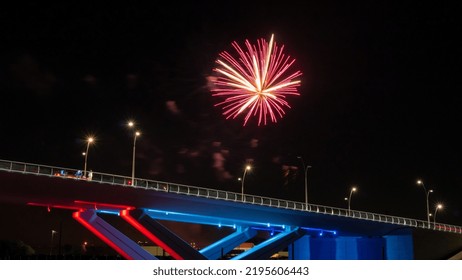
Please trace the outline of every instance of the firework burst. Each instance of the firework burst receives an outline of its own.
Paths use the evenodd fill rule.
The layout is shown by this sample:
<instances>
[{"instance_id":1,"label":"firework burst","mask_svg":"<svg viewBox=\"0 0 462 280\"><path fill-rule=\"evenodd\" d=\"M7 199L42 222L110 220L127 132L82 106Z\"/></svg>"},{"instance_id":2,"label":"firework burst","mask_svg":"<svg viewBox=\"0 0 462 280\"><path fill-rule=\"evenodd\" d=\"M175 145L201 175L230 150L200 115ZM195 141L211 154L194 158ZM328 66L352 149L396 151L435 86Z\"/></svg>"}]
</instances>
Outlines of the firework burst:
<instances>
[{"instance_id":1,"label":"firework burst","mask_svg":"<svg viewBox=\"0 0 462 280\"><path fill-rule=\"evenodd\" d=\"M220 53L216 63L219 65L213 70L218 73L217 77L214 81L214 87L211 92L213 96L219 97L224 100L214 105L222 107L224 116L228 119L235 118L241 114L245 115L244 120L244 127L250 118L258 116L258 125L262 124L266 125L268 119L275 123L278 117L282 118L285 113L284 108L290 108L290 104L286 101L286 97L290 95L300 95L297 90L300 85L300 80L294 80L303 74L299 71L288 73L295 60L283 53L284 46L278 47L274 41L274 35L272 35L269 42L263 39L257 40L257 45L252 45L247 39L245 43L247 50L243 50L236 42L231 43L238 55L238 60L227 52Z\"/></svg>"}]
</instances>

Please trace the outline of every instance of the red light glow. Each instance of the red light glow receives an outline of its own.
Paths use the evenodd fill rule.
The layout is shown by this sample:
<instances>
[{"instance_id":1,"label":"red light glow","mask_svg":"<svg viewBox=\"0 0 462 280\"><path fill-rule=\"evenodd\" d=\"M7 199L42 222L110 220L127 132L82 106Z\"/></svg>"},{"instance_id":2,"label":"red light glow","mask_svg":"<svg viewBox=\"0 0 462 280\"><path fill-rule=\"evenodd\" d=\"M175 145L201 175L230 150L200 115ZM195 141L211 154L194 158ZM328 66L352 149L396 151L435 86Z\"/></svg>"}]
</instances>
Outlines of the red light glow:
<instances>
[{"instance_id":1,"label":"red light glow","mask_svg":"<svg viewBox=\"0 0 462 280\"><path fill-rule=\"evenodd\" d=\"M132 210L130 209L135 209L135 207L127 205L118 204L114 204L98 202L83 201L79 200L75 200L74 203L79 204L88 205L92 207L96 210L99 209L127 209Z\"/></svg>"},{"instance_id":2,"label":"red light glow","mask_svg":"<svg viewBox=\"0 0 462 280\"><path fill-rule=\"evenodd\" d=\"M123 210L120 212L120 216L130 224L153 242L162 248L174 258L174 259L179 260L183 260L183 257L182 257L165 243L160 239L153 234L142 225L134 218L129 214L129 210Z\"/></svg>"},{"instance_id":3,"label":"red light glow","mask_svg":"<svg viewBox=\"0 0 462 280\"><path fill-rule=\"evenodd\" d=\"M65 209L72 210L81 210L81 207L67 205L51 204L37 203L33 202L29 202L25 204L31 206L33 206L46 207L48 212L51 212L51 208Z\"/></svg>"},{"instance_id":4,"label":"red light glow","mask_svg":"<svg viewBox=\"0 0 462 280\"><path fill-rule=\"evenodd\" d=\"M93 226L80 216L82 212L78 211L80 212L74 212L72 216L76 220L80 223L99 238L104 242L107 244L123 257L129 260L133 259L130 255L125 252L118 246L103 234L95 228Z\"/></svg>"}]
</instances>

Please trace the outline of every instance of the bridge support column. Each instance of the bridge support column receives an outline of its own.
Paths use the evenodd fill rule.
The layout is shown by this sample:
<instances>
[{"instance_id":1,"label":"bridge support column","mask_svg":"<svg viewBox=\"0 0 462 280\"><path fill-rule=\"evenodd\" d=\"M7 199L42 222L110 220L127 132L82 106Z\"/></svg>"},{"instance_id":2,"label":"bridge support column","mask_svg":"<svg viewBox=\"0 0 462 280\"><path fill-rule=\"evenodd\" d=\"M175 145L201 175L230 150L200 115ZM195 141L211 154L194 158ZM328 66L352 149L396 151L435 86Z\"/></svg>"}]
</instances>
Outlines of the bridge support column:
<instances>
[{"instance_id":1,"label":"bridge support column","mask_svg":"<svg viewBox=\"0 0 462 280\"><path fill-rule=\"evenodd\" d=\"M168 229L145 213L145 211L141 209L137 209L133 210L121 210L120 216L153 242L164 249L167 252L175 259L203 260L207 259L195 249L190 246L190 245Z\"/></svg>"},{"instance_id":2,"label":"bridge support column","mask_svg":"<svg viewBox=\"0 0 462 280\"><path fill-rule=\"evenodd\" d=\"M74 212L72 217L88 229L122 256L127 259L142 260L154 260L158 259L139 246L137 243L130 239L101 218L97 216L96 212L93 210L86 210L82 212Z\"/></svg>"},{"instance_id":3,"label":"bridge support column","mask_svg":"<svg viewBox=\"0 0 462 280\"><path fill-rule=\"evenodd\" d=\"M405 234L403 235L392 235L384 236L385 240L385 258L389 260L410 260L414 259L413 248L413 239L412 234Z\"/></svg>"},{"instance_id":4,"label":"bridge support column","mask_svg":"<svg viewBox=\"0 0 462 280\"><path fill-rule=\"evenodd\" d=\"M314 260L335 260L336 258L336 239L331 237L314 237L316 238L311 238L311 243L310 241L311 249L311 259Z\"/></svg>"},{"instance_id":5,"label":"bridge support column","mask_svg":"<svg viewBox=\"0 0 462 280\"><path fill-rule=\"evenodd\" d=\"M384 239L381 237L338 237L336 240L336 260L380 260L384 258L384 252L383 254L384 244Z\"/></svg>"},{"instance_id":6,"label":"bridge support column","mask_svg":"<svg viewBox=\"0 0 462 280\"><path fill-rule=\"evenodd\" d=\"M336 244L335 252L336 250L336 255L335 259L340 260L357 260L358 258L358 237L338 237L334 239Z\"/></svg>"},{"instance_id":7,"label":"bridge support column","mask_svg":"<svg viewBox=\"0 0 462 280\"><path fill-rule=\"evenodd\" d=\"M385 239L382 237L363 237L357 239L358 257L359 260L383 260L385 256L384 255Z\"/></svg>"},{"instance_id":8,"label":"bridge support column","mask_svg":"<svg viewBox=\"0 0 462 280\"><path fill-rule=\"evenodd\" d=\"M225 254L226 254L241 244L255 236L257 234L256 230L249 228L243 228L239 226L235 232L208 246L200 251L200 253L209 259L214 260L221 258Z\"/></svg>"},{"instance_id":9,"label":"bridge support column","mask_svg":"<svg viewBox=\"0 0 462 280\"><path fill-rule=\"evenodd\" d=\"M305 235L300 238L288 246L288 252L290 261L291 260L309 260L311 256L310 249L311 251L310 241L311 243L311 238L309 235Z\"/></svg>"},{"instance_id":10,"label":"bridge support column","mask_svg":"<svg viewBox=\"0 0 462 280\"><path fill-rule=\"evenodd\" d=\"M272 255L285 248L296 240L303 236L304 232L298 228L292 229L287 229L286 231L279 233L274 237L267 240L233 258L233 260L241 260L243 259L250 260L269 259Z\"/></svg>"}]
</instances>

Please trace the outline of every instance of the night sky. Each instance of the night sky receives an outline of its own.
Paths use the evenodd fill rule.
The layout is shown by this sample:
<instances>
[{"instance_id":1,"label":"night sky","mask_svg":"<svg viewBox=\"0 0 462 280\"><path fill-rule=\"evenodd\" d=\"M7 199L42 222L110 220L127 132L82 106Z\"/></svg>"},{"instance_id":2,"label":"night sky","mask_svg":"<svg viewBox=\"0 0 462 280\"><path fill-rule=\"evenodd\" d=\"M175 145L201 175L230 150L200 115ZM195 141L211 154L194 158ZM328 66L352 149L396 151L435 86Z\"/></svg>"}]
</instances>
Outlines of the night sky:
<instances>
[{"instance_id":1,"label":"night sky","mask_svg":"<svg viewBox=\"0 0 462 280\"><path fill-rule=\"evenodd\" d=\"M128 120L134 120L143 134L137 140L136 161L136 177L240 192L240 181L246 163L251 163L253 168L245 177L246 193L300 201L304 201L304 177L301 160L312 167L308 172L309 203L347 208L344 198L354 184L360 189L352 198L352 208L361 210L425 220L425 191L415 183L418 178L435 191L430 196L431 212L438 201L444 204L444 209L438 212L438 222L462 225L462 138L459 130L462 119L461 46L459 39L462 29L457 4L411 1L321 1L286 1L269 3L244 1L187 3L171 1L162 3L151 1L150 4L116 3L101 5L79 2L10 4L0 9L1 50L0 55L0 159L83 169L86 136L96 136L96 144L89 147L88 166L92 171L131 176L133 133L125 126ZM225 120L210 91L210 81L218 54L223 51L234 52L230 44L234 41L243 46L246 39L253 43L262 38L268 41L272 33L278 45L285 45L285 53L296 59L293 69L302 71L300 95L287 98L291 106L279 122L257 127L255 119L244 127L242 118ZM0 239L19 235L27 243L31 237L14 229L8 233L4 227L0 232ZM57 225L50 219L41 224L47 231ZM31 210L19 210L33 215Z\"/></svg>"}]
</instances>

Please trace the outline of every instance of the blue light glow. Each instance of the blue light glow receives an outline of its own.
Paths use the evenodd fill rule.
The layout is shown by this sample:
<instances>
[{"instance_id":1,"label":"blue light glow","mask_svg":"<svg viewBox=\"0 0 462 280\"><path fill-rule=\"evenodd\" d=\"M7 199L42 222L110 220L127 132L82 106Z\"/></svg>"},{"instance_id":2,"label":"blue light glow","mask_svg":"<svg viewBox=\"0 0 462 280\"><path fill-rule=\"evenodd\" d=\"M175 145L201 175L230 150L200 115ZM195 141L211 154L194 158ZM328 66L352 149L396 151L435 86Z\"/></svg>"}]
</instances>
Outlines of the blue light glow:
<instances>
[{"instance_id":1,"label":"blue light glow","mask_svg":"<svg viewBox=\"0 0 462 280\"><path fill-rule=\"evenodd\" d=\"M107 214L116 215L120 215L119 211L102 210L101 210L96 210L97 213Z\"/></svg>"},{"instance_id":2,"label":"blue light glow","mask_svg":"<svg viewBox=\"0 0 462 280\"><path fill-rule=\"evenodd\" d=\"M337 231L329 230L318 228L301 227L301 229L309 231L312 231L324 233L328 233L336 235L337 233Z\"/></svg>"}]
</instances>

